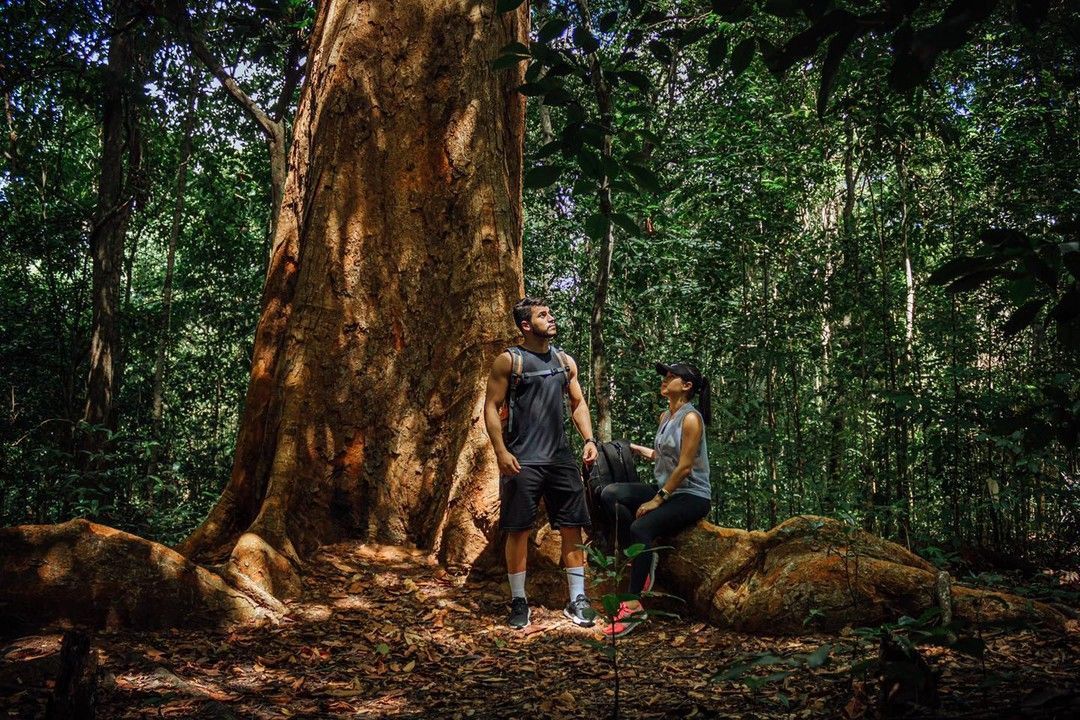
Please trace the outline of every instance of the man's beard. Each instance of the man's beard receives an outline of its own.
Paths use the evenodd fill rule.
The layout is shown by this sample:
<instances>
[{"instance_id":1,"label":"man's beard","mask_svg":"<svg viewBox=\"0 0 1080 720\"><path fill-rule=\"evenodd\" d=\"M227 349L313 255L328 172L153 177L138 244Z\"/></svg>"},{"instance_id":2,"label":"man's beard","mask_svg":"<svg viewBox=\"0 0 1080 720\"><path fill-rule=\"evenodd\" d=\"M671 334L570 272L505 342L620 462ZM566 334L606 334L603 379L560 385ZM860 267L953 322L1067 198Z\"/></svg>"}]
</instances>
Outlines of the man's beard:
<instances>
[{"instance_id":1,"label":"man's beard","mask_svg":"<svg viewBox=\"0 0 1080 720\"><path fill-rule=\"evenodd\" d=\"M547 331L542 333L532 329L531 334L538 340L549 340L557 335L557 327L550 327Z\"/></svg>"}]
</instances>

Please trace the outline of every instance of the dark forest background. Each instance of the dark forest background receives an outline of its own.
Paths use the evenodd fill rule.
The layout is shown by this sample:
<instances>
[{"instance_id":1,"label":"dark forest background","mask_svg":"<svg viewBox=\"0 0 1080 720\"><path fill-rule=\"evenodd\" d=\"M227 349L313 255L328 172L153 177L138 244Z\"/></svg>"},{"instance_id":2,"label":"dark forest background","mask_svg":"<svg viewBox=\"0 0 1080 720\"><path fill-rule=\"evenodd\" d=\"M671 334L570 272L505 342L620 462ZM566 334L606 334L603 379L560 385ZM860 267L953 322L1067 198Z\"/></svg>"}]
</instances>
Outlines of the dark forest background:
<instances>
[{"instance_id":1,"label":"dark forest background","mask_svg":"<svg viewBox=\"0 0 1080 720\"><path fill-rule=\"evenodd\" d=\"M844 25L801 54L784 52L831 9L859 4L860 3L533 2L534 46L505 52L530 61L524 256L526 291L549 299L560 322L560 344L580 361L593 410L608 400L612 436L650 443L660 405L655 360L690 359L712 380L714 420L707 433L714 481L714 523L761 530L799 512L837 516L904 543L939 564L1010 569L1075 566L1080 552L1080 320L1080 93L1080 16L1069 3L1001 3L957 29L955 3L909 3L911 14L836 44ZM301 0L187 4L188 26L178 20L173 3L127 3L141 29L120 75L105 55L117 3L11 1L0 12L0 88L4 107L0 197L0 526L91 517L163 542L179 541L205 516L228 477L268 254L274 194L265 131L191 51L195 35L251 98L289 128L312 8ZM94 331L92 246L103 222L121 205L129 216L123 237L112 414L107 422L86 424L91 337ZM120 204L102 211L101 187L109 163L103 129L111 92L119 88L127 137ZM923 71L903 73L904 47L936 50ZM453 334L458 307L419 307ZM88 451L87 433L106 436Z\"/></svg>"}]
</instances>

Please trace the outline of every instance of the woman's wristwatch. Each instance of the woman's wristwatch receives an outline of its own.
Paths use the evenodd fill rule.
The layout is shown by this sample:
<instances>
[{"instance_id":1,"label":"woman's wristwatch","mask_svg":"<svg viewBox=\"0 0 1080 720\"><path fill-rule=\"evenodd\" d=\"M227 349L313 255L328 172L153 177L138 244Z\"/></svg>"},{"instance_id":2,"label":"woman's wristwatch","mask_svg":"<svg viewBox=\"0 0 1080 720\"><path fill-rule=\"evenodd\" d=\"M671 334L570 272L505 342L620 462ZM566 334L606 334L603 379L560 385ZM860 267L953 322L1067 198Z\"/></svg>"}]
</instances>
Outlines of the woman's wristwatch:
<instances>
[{"instance_id":1,"label":"woman's wristwatch","mask_svg":"<svg viewBox=\"0 0 1080 720\"><path fill-rule=\"evenodd\" d=\"M664 502L671 494L663 488L660 488L656 496L661 502Z\"/></svg>"}]
</instances>

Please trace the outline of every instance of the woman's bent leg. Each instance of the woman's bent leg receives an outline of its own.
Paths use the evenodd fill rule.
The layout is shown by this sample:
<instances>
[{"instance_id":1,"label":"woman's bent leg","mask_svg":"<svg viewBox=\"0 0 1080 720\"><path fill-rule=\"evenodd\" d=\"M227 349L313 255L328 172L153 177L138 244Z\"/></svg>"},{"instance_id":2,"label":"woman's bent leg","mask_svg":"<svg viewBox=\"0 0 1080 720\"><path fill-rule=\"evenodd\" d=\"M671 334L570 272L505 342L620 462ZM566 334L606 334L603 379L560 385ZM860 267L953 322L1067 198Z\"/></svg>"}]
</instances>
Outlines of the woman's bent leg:
<instances>
[{"instance_id":1,"label":"woman's bent leg","mask_svg":"<svg viewBox=\"0 0 1080 720\"><path fill-rule=\"evenodd\" d=\"M710 508L711 501L705 498L682 493L670 497L656 509L633 521L629 528L630 544L644 544L646 549L634 559L631 571L630 593L637 594L641 593L652 565L652 555L657 551L647 552L655 547L656 538L673 535L706 516Z\"/></svg>"},{"instance_id":2,"label":"woman's bent leg","mask_svg":"<svg viewBox=\"0 0 1080 720\"><path fill-rule=\"evenodd\" d=\"M604 507L606 515L614 522L617 535L617 549L621 550L632 544L630 530L637 508L656 495L656 485L641 483L611 483L601 492L601 503Z\"/></svg>"}]
</instances>

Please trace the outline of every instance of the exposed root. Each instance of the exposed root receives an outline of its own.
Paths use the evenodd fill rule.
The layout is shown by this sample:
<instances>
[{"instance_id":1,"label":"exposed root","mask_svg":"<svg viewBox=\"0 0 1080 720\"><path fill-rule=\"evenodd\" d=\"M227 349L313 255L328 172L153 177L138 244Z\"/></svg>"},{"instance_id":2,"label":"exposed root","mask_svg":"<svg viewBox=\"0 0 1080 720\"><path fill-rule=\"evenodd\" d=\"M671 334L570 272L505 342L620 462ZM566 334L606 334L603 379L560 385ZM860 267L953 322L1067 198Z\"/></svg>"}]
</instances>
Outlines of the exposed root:
<instances>
[{"instance_id":1,"label":"exposed root","mask_svg":"<svg viewBox=\"0 0 1080 720\"><path fill-rule=\"evenodd\" d=\"M661 587L683 600L670 609L701 618L719 626L763 634L800 634L810 629L835 631L847 626L862 626L894 621L903 615L917 616L930 607L941 607L937 591L937 568L901 546L829 518L798 515L765 533L718 527L704 521L663 543L675 549L662 551L659 573ZM952 585L952 613L957 618L985 624L1033 619L1058 630L1066 619L1053 607L1011 595ZM565 601L565 585L560 568L559 535L544 527L536 534L536 547L531 550L529 572L530 596L543 598L552 607Z\"/></svg>"},{"instance_id":2,"label":"exposed root","mask_svg":"<svg viewBox=\"0 0 1080 720\"><path fill-rule=\"evenodd\" d=\"M941 605L937 593L937 570L931 564L898 545L832 519L812 516L799 516L786 521L765 534L716 527L704 521L673 539L674 548L660 564L660 581L685 600L694 613L722 626L769 634L803 633L806 626L828 630L893 621L903 614L917 616L928 608ZM1053 608L1011 595L953 586L953 616L975 622L1002 622L1029 619L1061 629L1065 618Z\"/></svg>"},{"instance_id":3,"label":"exposed root","mask_svg":"<svg viewBox=\"0 0 1080 720\"><path fill-rule=\"evenodd\" d=\"M248 531L240 537L233 550L228 563L230 576L237 575L246 577L248 582L271 596L278 598L295 597L300 593L301 585L296 554L280 551L255 532Z\"/></svg>"},{"instance_id":4,"label":"exposed root","mask_svg":"<svg viewBox=\"0 0 1080 720\"><path fill-rule=\"evenodd\" d=\"M282 606L260 595L244 592L214 573L191 562L172 549L124 532L81 519L57 525L27 525L0 529L0 624L10 628L38 627L55 623L100 628L131 628L146 629L224 625L276 619Z\"/></svg>"}]
</instances>

